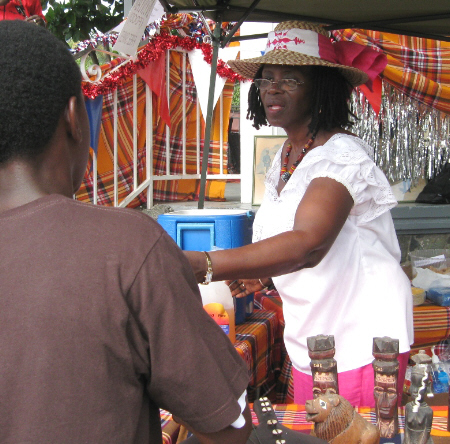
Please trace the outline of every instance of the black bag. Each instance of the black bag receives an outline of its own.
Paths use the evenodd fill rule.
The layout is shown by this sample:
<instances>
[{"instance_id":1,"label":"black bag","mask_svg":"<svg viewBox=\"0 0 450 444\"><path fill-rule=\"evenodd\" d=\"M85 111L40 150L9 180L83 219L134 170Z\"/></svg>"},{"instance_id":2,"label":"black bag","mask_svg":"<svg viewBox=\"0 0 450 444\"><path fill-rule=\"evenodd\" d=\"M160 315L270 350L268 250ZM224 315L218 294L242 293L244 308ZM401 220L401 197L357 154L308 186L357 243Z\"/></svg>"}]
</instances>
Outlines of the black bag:
<instances>
[{"instance_id":1,"label":"black bag","mask_svg":"<svg viewBox=\"0 0 450 444\"><path fill-rule=\"evenodd\" d=\"M432 178L416 198L415 202L419 203L438 204L450 204L450 163L446 163L439 174Z\"/></svg>"}]
</instances>

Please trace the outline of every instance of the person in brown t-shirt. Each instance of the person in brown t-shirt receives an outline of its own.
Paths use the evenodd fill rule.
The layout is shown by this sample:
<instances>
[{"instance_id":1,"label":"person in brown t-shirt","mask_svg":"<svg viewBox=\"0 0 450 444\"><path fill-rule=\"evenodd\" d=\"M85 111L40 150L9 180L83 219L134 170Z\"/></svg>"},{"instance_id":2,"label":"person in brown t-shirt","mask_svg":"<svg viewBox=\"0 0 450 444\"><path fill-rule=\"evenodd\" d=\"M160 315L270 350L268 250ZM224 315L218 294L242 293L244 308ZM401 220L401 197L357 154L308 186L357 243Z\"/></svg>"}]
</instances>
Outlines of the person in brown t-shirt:
<instances>
[{"instance_id":1,"label":"person in brown t-shirt","mask_svg":"<svg viewBox=\"0 0 450 444\"><path fill-rule=\"evenodd\" d=\"M11 87L0 91L0 239L1 251L0 274L1 289L0 294L0 443L18 444L79 443L106 444L162 443L159 408L167 409L203 443L245 443L251 431L251 417L245 394L249 380L246 366L227 337L203 309L196 281L187 259L167 233L152 219L138 211L95 206L74 201L72 197L80 185L86 169L89 149L89 123L82 94L80 70L65 46L45 29L22 21L0 21L0 80Z\"/></svg>"}]
</instances>

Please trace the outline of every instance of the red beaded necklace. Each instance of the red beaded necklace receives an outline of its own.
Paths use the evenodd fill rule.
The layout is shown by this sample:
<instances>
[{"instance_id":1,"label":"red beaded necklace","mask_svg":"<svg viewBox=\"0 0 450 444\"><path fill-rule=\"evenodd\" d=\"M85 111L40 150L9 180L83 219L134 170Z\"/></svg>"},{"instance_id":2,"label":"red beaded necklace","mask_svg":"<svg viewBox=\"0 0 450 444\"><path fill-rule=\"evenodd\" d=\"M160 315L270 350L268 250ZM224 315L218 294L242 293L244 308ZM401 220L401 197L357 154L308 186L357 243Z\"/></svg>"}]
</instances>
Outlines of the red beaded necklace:
<instances>
[{"instance_id":1,"label":"red beaded necklace","mask_svg":"<svg viewBox=\"0 0 450 444\"><path fill-rule=\"evenodd\" d=\"M292 165L287 172L287 166L289 159L290 153L292 149L292 144L289 142L286 149L286 155L280 173L281 178L284 182L288 182L288 181L298 165L311 147L315 139L315 133L307 142L299 155L297 159Z\"/></svg>"}]
</instances>

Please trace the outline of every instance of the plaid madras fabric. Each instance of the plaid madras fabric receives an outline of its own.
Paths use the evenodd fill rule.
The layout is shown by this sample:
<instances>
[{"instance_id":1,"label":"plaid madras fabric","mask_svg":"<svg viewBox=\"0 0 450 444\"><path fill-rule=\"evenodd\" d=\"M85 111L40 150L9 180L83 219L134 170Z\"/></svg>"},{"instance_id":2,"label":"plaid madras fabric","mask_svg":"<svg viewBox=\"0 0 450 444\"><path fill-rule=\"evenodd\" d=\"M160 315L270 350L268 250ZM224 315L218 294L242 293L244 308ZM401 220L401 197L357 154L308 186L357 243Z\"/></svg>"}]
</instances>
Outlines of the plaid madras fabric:
<instances>
[{"instance_id":1,"label":"plaid madras fabric","mask_svg":"<svg viewBox=\"0 0 450 444\"><path fill-rule=\"evenodd\" d=\"M306 412L303 405L290 403L286 404L274 404L273 408L279 422L290 429L301 432L310 433L313 427L313 423L306 420ZM433 410L433 418L431 435L438 437L450 437L450 432L447 431L447 407L437 406L430 406ZM174 422L170 413L161 409L161 423L163 431L163 440L165 444L171 444L176 442L179 426ZM376 425L376 415L374 409L366 407L356 407L355 410L365 419ZM405 415L404 406L398 409L400 434L403 434ZM252 408L251 412L253 425L258 425L258 419Z\"/></svg>"},{"instance_id":2,"label":"plaid madras fabric","mask_svg":"<svg viewBox=\"0 0 450 444\"><path fill-rule=\"evenodd\" d=\"M253 401L256 396L267 396L275 387L276 376L275 375L276 368L279 368L279 362L276 362L276 338L278 330L278 319L276 315L273 311L261 310L255 310L246 322L236 326L236 338L235 347L237 351L247 364L250 378L248 393L249 399Z\"/></svg>"},{"instance_id":3,"label":"plaid madras fabric","mask_svg":"<svg viewBox=\"0 0 450 444\"><path fill-rule=\"evenodd\" d=\"M118 150L118 199L120 203L133 189L133 80L129 80L117 88ZM114 199L114 94L110 93L104 96L101 127L98 148L98 170L97 174L98 200L98 205L113 205ZM138 184L145 178L145 124L141 123L145 121L145 83L138 78L137 87L138 153L137 166ZM81 187L77 194L77 200L91 202L93 199L93 176L91 158ZM146 199L145 193L138 197L128 206L135 207L145 203Z\"/></svg>"},{"instance_id":4,"label":"plaid madras fabric","mask_svg":"<svg viewBox=\"0 0 450 444\"><path fill-rule=\"evenodd\" d=\"M277 356L276 361L280 364L276 369L277 380L276 378L275 402L280 404L293 403L294 398L293 383L293 378L291 378L292 364L286 350L283 339L284 329L284 319L281 298L276 290L269 291L255 292L254 299L255 307L261 309L274 311L277 314L279 326L279 332L276 339L276 350Z\"/></svg>"},{"instance_id":5,"label":"plaid madras fabric","mask_svg":"<svg viewBox=\"0 0 450 444\"><path fill-rule=\"evenodd\" d=\"M450 334L450 307L444 307L433 305L426 303L426 304L414 307L413 313L414 325L414 343L412 347L412 351L416 352L420 349L425 349L434 345L447 338Z\"/></svg>"},{"instance_id":6,"label":"plaid madras fabric","mask_svg":"<svg viewBox=\"0 0 450 444\"><path fill-rule=\"evenodd\" d=\"M165 410L161 409L160 408L161 425L163 440L163 444L176 444L178 437L180 426L173 419L171 413Z\"/></svg>"},{"instance_id":7,"label":"plaid madras fabric","mask_svg":"<svg viewBox=\"0 0 450 444\"><path fill-rule=\"evenodd\" d=\"M450 113L450 43L442 41L371 31L345 29L341 31L332 31L337 40L346 40L378 48L388 56L388 64L383 73L384 79L401 91L411 97L423 103L446 113Z\"/></svg>"},{"instance_id":8,"label":"plaid madras fabric","mask_svg":"<svg viewBox=\"0 0 450 444\"><path fill-rule=\"evenodd\" d=\"M182 174L183 111L182 100L182 54L170 50L170 108L171 122L169 159L166 158L166 127L164 121L159 117L155 106L153 116L153 175L166 175L166 162L170 163L170 174ZM133 79L129 78L117 88L118 100L118 201L123 200L133 189ZM101 128L98 149L98 204L103 205L113 205L114 199L114 92L104 95ZM189 61L186 60L186 174L200 174L204 139L200 140L200 168L198 172L196 158L197 148L196 133L197 123L196 118L197 94ZM154 201L198 200L201 180L195 179L154 182ZM145 82L138 76L137 83L137 144L138 158L137 162L138 184L146 178L145 166L146 162L145 147L146 139L145 116ZM220 112L217 105L213 117L210 151L208 161L208 173L220 173ZM227 80L223 91L224 109L223 115L224 173L226 174L227 157L228 125L234 84ZM93 178L91 158L83 183L77 194L77 200L93 202ZM224 200L225 181L206 181L205 200ZM146 192L143 192L128 205L135 208L146 203ZM116 61L102 67L102 72L108 72L120 62ZM205 130L204 119L200 117L200 131L204 138ZM157 98L153 95L154 105Z\"/></svg>"}]
</instances>

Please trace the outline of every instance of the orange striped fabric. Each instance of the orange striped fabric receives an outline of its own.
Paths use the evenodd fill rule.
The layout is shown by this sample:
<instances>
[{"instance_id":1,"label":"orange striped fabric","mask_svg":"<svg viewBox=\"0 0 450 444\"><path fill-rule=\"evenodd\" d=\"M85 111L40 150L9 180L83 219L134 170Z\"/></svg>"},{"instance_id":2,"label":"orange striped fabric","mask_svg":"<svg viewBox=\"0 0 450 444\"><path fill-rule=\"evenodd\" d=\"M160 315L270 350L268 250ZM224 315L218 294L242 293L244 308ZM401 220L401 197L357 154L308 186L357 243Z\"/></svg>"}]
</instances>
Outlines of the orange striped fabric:
<instances>
[{"instance_id":1,"label":"orange striped fabric","mask_svg":"<svg viewBox=\"0 0 450 444\"><path fill-rule=\"evenodd\" d=\"M425 303L424 305L416 306L413 311L414 327L414 343L411 349L415 352L421 349L425 349L434 345L447 338L450 334L450 307L444 307L433 305L429 303Z\"/></svg>"},{"instance_id":2,"label":"orange striped fabric","mask_svg":"<svg viewBox=\"0 0 450 444\"><path fill-rule=\"evenodd\" d=\"M303 405L293 404L278 404L273 406L275 414L280 423L293 430L310 432L313 427L313 423L306 420L306 412ZM434 413L431 434L433 436L439 436L450 437L450 432L447 431L447 407L437 406L432 406L433 412ZM376 425L376 415L374 409L366 407L356 407L355 410L364 418ZM399 407L399 425L400 433L403 433L404 425L404 407ZM252 420L253 424L258 425L258 421L256 415L252 409Z\"/></svg>"},{"instance_id":3,"label":"orange striped fabric","mask_svg":"<svg viewBox=\"0 0 450 444\"><path fill-rule=\"evenodd\" d=\"M341 31L332 31L337 40L355 41L360 44L372 46L384 52L388 58L388 64L382 75L385 80L407 95L423 103L446 113L450 113L450 43L442 41L371 31L345 29Z\"/></svg>"},{"instance_id":4,"label":"orange striped fabric","mask_svg":"<svg viewBox=\"0 0 450 444\"><path fill-rule=\"evenodd\" d=\"M274 411L279 422L290 429L306 433L310 433L313 428L313 423L306 420L306 412L303 405L293 404L273 404ZM431 406L433 413L433 418L431 435L437 437L450 437L450 432L447 431L447 422L448 408L443 406ZM176 442L173 437L177 436L179 426L174 422L170 413L161 409L161 421L165 444ZM374 409L366 407L358 407L354 409L364 418L376 425L376 415ZM403 434L405 415L404 407L398 408L400 434ZM256 427L259 423L257 417L253 410L253 406L251 404L252 422Z\"/></svg>"}]
</instances>

